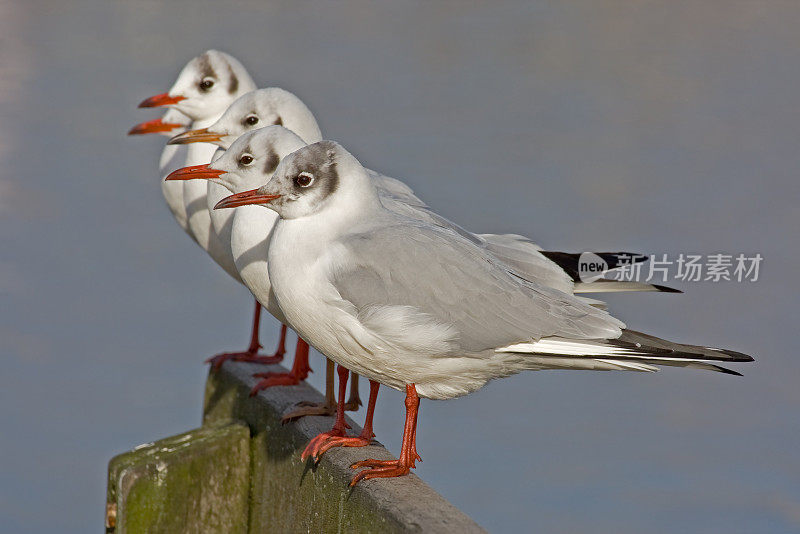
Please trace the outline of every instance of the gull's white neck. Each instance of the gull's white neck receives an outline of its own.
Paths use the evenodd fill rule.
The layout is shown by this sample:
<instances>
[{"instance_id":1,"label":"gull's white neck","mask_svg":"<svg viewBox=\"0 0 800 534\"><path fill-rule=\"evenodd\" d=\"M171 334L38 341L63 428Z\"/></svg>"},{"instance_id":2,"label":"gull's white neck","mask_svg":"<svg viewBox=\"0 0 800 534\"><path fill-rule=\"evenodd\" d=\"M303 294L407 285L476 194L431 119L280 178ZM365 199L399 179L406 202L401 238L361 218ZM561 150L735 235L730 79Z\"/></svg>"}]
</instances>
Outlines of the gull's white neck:
<instances>
[{"instance_id":1,"label":"gull's white neck","mask_svg":"<svg viewBox=\"0 0 800 534\"><path fill-rule=\"evenodd\" d=\"M367 231L370 226L381 220L389 213L382 206L374 189L369 188L361 191L337 191L319 211L307 216L290 219L279 219L276 224L270 251L270 260L272 264L273 251L280 256L280 263L292 263L296 266L314 262L325 254L327 248L351 234Z\"/></svg>"},{"instance_id":2,"label":"gull's white neck","mask_svg":"<svg viewBox=\"0 0 800 534\"><path fill-rule=\"evenodd\" d=\"M230 250L230 242L229 238L224 241L216 231L212 222L207 200L208 182L204 180L189 180L184 183L183 196L184 205L186 209L188 226L198 244L207 251L214 261L236 280L241 280L236 270ZM215 145L207 143L191 143L189 147L189 154L187 158L187 165L209 164L217 148ZM218 119L219 115L193 122L190 128L194 129L207 127Z\"/></svg>"},{"instance_id":3,"label":"gull's white neck","mask_svg":"<svg viewBox=\"0 0 800 534\"><path fill-rule=\"evenodd\" d=\"M216 145L208 143L192 143L188 145L187 152L186 166L206 164L210 162L217 148ZM190 129L195 129L206 128L215 122L221 114L200 120L196 120L191 124ZM185 184L196 184L199 180L189 180ZM204 189L208 184L203 184Z\"/></svg>"},{"instance_id":4,"label":"gull's white neck","mask_svg":"<svg viewBox=\"0 0 800 534\"><path fill-rule=\"evenodd\" d=\"M234 262L243 282L272 315L284 323L285 320L272 291L269 275L268 264L268 249L278 215L273 211L260 206L243 206L230 211L234 211L231 234L231 250Z\"/></svg>"}]
</instances>

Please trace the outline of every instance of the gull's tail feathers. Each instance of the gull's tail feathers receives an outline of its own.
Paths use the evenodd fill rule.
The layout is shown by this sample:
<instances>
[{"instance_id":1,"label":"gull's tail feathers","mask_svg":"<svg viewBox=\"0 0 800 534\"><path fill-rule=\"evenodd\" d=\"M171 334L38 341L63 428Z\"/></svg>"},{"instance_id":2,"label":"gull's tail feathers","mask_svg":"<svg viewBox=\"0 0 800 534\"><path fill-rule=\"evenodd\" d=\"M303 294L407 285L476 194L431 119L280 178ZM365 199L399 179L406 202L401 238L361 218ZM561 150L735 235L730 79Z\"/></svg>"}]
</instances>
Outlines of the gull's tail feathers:
<instances>
[{"instance_id":1,"label":"gull's tail feathers","mask_svg":"<svg viewBox=\"0 0 800 534\"><path fill-rule=\"evenodd\" d=\"M527 369L575 369L657 371L659 366L670 366L694 368L714 371L736 375L741 373L720 366L719 363L740 363L754 361L751 356L738 352L729 350L670 342L650 335L626 329L619 338L604 340L575 340L553 337L530 343L521 343L499 349L495 352L524 354Z\"/></svg>"},{"instance_id":2,"label":"gull's tail feathers","mask_svg":"<svg viewBox=\"0 0 800 534\"><path fill-rule=\"evenodd\" d=\"M602 293L625 292L653 292L676 293L683 293L683 291L667 286L662 285L631 281L619 281L608 279L599 279L592 282L576 282L574 286L574 293Z\"/></svg>"}]
</instances>

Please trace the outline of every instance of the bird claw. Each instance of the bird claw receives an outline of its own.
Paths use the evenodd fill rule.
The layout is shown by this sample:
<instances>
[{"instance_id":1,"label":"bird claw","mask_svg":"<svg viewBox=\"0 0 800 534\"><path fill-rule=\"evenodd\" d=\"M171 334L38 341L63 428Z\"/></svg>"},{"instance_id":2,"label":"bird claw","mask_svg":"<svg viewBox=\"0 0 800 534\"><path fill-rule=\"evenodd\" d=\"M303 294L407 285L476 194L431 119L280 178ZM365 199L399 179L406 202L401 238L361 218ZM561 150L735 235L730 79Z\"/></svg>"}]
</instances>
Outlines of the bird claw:
<instances>
[{"instance_id":1,"label":"bird claw","mask_svg":"<svg viewBox=\"0 0 800 534\"><path fill-rule=\"evenodd\" d=\"M345 437L345 428L338 428L335 426L331 431L319 434L312 439L301 454L301 460L305 461L310 457L312 458L315 464L319 461L321 454L330 447L322 449L329 440Z\"/></svg>"},{"instance_id":2,"label":"bird claw","mask_svg":"<svg viewBox=\"0 0 800 534\"><path fill-rule=\"evenodd\" d=\"M291 373L283 373L266 372L262 373L256 373L252 376L254 377L262 379L251 388L250 396L254 396L261 390L276 386L289 386L298 385L301 380Z\"/></svg>"},{"instance_id":3,"label":"bird claw","mask_svg":"<svg viewBox=\"0 0 800 534\"><path fill-rule=\"evenodd\" d=\"M281 420L282 424L284 424L293 421L302 417L315 415L320 416L330 416L334 414L336 410L336 406L331 406L326 403L315 403L307 401L303 401L296 404L297 409L283 416Z\"/></svg>"},{"instance_id":4,"label":"bird claw","mask_svg":"<svg viewBox=\"0 0 800 534\"><path fill-rule=\"evenodd\" d=\"M226 353L222 353L209 358L204 362L211 364L211 370L215 372L219 370L224 363L229 360L251 363L264 364L270 365L280 363L284 358L283 353L277 352L272 356L263 356L258 354L257 349L252 351Z\"/></svg>"},{"instance_id":5,"label":"bird claw","mask_svg":"<svg viewBox=\"0 0 800 534\"><path fill-rule=\"evenodd\" d=\"M362 447L370 445L372 440L359 436L354 437L348 436L342 436L340 437L331 437L320 447L316 454L319 457L331 448L338 447Z\"/></svg>"},{"instance_id":6,"label":"bird claw","mask_svg":"<svg viewBox=\"0 0 800 534\"><path fill-rule=\"evenodd\" d=\"M374 478L389 478L407 475L412 467L414 467L413 462L409 465L399 460L389 460L385 461L377 460L367 460L355 463L350 467L355 469L361 467L371 467L356 474L351 481L349 485L353 488L360 480L368 480Z\"/></svg>"},{"instance_id":7,"label":"bird claw","mask_svg":"<svg viewBox=\"0 0 800 534\"><path fill-rule=\"evenodd\" d=\"M399 465L404 465L409 468L416 468L416 461L423 461L414 449L411 452L412 457L410 461L405 461L401 459L384 460L372 459L368 459L351 464L351 469L358 469L364 467L373 468L371 469L393 467Z\"/></svg>"}]
</instances>

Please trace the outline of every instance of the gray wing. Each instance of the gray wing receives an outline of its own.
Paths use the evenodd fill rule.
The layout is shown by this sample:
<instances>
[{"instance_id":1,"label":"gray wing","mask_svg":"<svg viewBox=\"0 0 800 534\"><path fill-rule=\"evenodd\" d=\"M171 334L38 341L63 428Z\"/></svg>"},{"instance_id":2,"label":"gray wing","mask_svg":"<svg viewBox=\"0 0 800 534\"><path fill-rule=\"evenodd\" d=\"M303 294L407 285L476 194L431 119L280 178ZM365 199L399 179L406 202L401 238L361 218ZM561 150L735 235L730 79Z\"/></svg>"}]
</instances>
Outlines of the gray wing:
<instances>
[{"instance_id":1,"label":"gray wing","mask_svg":"<svg viewBox=\"0 0 800 534\"><path fill-rule=\"evenodd\" d=\"M567 293L573 293L575 285L568 273L556 263L541 253L541 248L526 237L515 234L480 234L476 236L483 240L484 246L487 250L500 259L521 276L557 290Z\"/></svg>"},{"instance_id":2,"label":"gray wing","mask_svg":"<svg viewBox=\"0 0 800 534\"><path fill-rule=\"evenodd\" d=\"M457 332L456 342L461 352L474 353L553 335L575 339L602 339L618 337L624 325L605 312L592 307L567 294L519 278L489 253L454 231L399 218L400 222L350 236L342 243L347 251L347 265L334 273L332 281L342 297L354 305L357 311L383 306L407 306L426 314L438 323L449 326Z\"/></svg>"},{"instance_id":3,"label":"gray wing","mask_svg":"<svg viewBox=\"0 0 800 534\"><path fill-rule=\"evenodd\" d=\"M372 178L373 182L382 198L389 198L409 206L427 208L426 204L414 194L413 190L407 185L401 181L381 174L375 171L367 169L368 175Z\"/></svg>"},{"instance_id":4,"label":"gray wing","mask_svg":"<svg viewBox=\"0 0 800 534\"><path fill-rule=\"evenodd\" d=\"M382 203L388 209L397 214L454 231L467 240L489 252L517 273L517 275L564 292L572 292L574 285L568 274L555 263L540 253L541 248L523 236L512 234L472 234L455 223L437 214L413 193L410 187L398 180L381 174L371 170L367 170L377 189Z\"/></svg>"}]
</instances>

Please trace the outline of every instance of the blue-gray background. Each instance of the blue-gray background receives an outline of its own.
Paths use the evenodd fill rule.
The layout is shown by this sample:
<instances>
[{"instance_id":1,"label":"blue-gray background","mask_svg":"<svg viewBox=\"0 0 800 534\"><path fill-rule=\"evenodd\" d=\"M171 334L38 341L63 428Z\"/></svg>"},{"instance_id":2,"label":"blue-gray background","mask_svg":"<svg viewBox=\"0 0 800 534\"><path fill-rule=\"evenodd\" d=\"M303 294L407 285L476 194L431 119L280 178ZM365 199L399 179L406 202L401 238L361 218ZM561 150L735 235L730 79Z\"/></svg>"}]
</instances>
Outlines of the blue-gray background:
<instances>
[{"instance_id":1,"label":"blue-gray background","mask_svg":"<svg viewBox=\"0 0 800 534\"><path fill-rule=\"evenodd\" d=\"M799 134L800 5L792 1L410 3L201 2L0 2L0 520L4 532L87 532L102 529L106 461L119 451L199 425L206 355L245 346L251 302L175 225L161 199L155 168L164 138L126 138L128 127L157 115L134 107L146 96L167 90L185 61L212 46L240 57L260 85L278 85L297 93L314 110L327 137L340 141L371 167L406 180L427 203L471 230L525 233L550 249L618 249L671 253L761 253L765 258L757 283L678 283L685 295L625 295L608 298L613 311L632 327L681 341L727 346L758 356L742 378L688 370L666 370L657 374L566 372L528 373L491 384L473 396L449 402L423 402L419 426L420 476L491 531L598 532L787 532L800 530L800 474L796 332ZM403 407L400 393L385 390L378 401L377 436L396 453L399 446ZM274 347L276 328L264 327L265 346ZM318 355L312 382L319 386L323 375Z\"/></svg>"}]
</instances>

